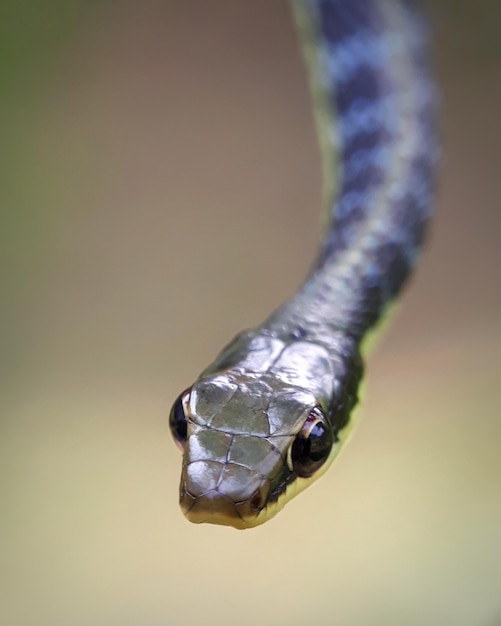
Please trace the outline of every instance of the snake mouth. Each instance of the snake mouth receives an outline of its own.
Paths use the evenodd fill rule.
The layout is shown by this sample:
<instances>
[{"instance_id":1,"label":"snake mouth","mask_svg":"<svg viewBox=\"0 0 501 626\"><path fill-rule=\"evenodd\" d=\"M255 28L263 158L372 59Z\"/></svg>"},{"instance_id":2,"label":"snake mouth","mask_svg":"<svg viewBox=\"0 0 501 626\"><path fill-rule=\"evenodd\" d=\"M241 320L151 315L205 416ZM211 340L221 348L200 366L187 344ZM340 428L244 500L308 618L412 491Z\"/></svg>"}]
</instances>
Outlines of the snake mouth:
<instances>
[{"instance_id":1,"label":"snake mouth","mask_svg":"<svg viewBox=\"0 0 501 626\"><path fill-rule=\"evenodd\" d=\"M216 489L196 497L185 490L181 490L180 501L180 506L186 518L193 523L208 523L231 526L237 529L245 529L254 527L262 523L262 518L266 511L266 497L267 487L262 487L249 500L236 503Z\"/></svg>"},{"instance_id":2,"label":"snake mouth","mask_svg":"<svg viewBox=\"0 0 501 626\"><path fill-rule=\"evenodd\" d=\"M239 529L251 528L260 524L268 517L268 509L270 494L270 481L252 472L253 479L248 475L249 482L243 483L238 480L239 476L235 476L230 472L225 472L224 465L220 466L220 475L218 480L208 482L200 480L199 476L201 469L205 479L209 470L215 467L215 463L192 463L183 471L180 488L180 506L187 519L194 523L209 523L230 526ZM205 482L205 490L200 488Z\"/></svg>"}]
</instances>

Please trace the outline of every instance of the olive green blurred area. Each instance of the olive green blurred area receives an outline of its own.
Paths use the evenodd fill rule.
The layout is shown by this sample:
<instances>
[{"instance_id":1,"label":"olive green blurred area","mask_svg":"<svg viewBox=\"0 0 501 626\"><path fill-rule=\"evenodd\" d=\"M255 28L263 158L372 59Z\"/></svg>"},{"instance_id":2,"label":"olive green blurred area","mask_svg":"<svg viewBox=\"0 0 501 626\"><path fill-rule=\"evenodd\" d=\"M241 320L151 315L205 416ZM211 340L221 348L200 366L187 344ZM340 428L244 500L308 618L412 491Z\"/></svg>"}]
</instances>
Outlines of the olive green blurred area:
<instances>
[{"instance_id":1,"label":"olive green blurred area","mask_svg":"<svg viewBox=\"0 0 501 626\"><path fill-rule=\"evenodd\" d=\"M366 397L354 439L327 475L265 526L247 532L187 523L177 507L179 455L168 433L167 416L172 402L238 330L256 324L294 290L309 268L319 240L320 168L304 71L286 1L224 2L19 0L0 3L0 272L2 287L0 338L0 623L9 626L163 626L173 624L306 624L349 626L495 626L501 624L501 296L500 281L501 5L495 1L428 2L435 31L436 64L443 94L442 132L445 151L436 219L424 259L377 351L369 361Z\"/></svg>"}]
</instances>

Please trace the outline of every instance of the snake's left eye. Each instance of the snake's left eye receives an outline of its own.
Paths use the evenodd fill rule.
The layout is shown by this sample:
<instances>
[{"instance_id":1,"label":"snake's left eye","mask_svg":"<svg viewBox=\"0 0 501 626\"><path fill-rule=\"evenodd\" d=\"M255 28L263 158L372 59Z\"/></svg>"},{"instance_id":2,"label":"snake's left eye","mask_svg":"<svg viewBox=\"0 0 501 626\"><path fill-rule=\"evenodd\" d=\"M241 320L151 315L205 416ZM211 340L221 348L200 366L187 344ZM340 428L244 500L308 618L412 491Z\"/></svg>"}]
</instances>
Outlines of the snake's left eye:
<instances>
[{"instance_id":1,"label":"snake's left eye","mask_svg":"<svg viewBox=\"0 0 501 626\"><path fill-rule=\"evenodd\" d=\"M187 438L188 422L186 414L186 408L189 398L189 390L182 392L176 400L171 410L169 420L169 424L171 432L177 446L178 446L182 452Z\"/></svg>"},{"instance_id":2,"label":"snake's left eye","mask_svg":"<svg viewBox=\"0 0 501 626\"><path fill-rule=\"evenodd\" d=\"M314 408L310 413L302 429L298 434L292 446L291 453L292 466L295 472L301 477L308 477L313 475L324 463L328 458L334 442L334 435L331 426L320 409Z\"/></svg>"}]
</instances>

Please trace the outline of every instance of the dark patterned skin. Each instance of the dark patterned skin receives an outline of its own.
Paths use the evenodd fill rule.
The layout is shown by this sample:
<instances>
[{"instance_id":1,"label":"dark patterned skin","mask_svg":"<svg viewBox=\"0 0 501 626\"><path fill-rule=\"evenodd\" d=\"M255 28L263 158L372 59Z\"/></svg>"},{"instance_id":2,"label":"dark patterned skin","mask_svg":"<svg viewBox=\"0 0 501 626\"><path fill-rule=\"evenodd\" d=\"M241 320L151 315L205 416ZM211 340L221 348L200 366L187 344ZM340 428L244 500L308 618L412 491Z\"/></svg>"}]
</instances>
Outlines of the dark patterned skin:
<instances>
[{"instance_id":1,"label":"dark patterned skin","mask_svg":"<svg viewBox=\"0 0 501 626\"><path fill-rule=\"evenodd\" d=\"M220 523L240 528L254 527L273 516L294 495L303 489L327 469L349 434L363 371L361 354L365 338L400 291L417 260L431 212L438 149L435 130L436 92L429 75L425 27L413 4L398 0L293 0L294 9L307 56L318 118L326 178L326 206L330 223L317 260L309 276L297 293L255 329L241 333L178 401L175 415L186 418L187 441L181 441L184 451L180 492L182 509L191 521Z\"/></svg>"}]
</instances>

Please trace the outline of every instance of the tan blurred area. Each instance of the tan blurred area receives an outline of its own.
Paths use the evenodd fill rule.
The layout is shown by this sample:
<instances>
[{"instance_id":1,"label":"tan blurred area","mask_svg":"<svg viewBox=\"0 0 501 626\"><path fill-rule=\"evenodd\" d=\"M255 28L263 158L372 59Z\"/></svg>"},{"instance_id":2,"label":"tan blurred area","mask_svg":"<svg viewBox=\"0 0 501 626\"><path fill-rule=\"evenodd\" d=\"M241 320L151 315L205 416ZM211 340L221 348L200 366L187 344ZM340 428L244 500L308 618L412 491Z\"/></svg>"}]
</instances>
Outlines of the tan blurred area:
<instances>
[{"instance_id":1,"label":"tan blurred area","mask_svg":"<svg viewBox=\"0 0 501 626\"><path fill-rule=\"evenodd\" d=\"M185 624L306 624L346 626L495 626L501 624L501 294L500 283L501 4L491 1L429 2L435 33L437 69L443 92L443 138L445 150L437 214L427 252L393 322L370 361L362 419L350 445L326 476L265 526L246 532L187 523L176 504L180 458L166 423L170 404L239 329L257 324L297 287L312 261L319 239L320 169L305 74L286 2L72 1L32 2L4 3L0 128L3 138L0 194L2 294L0 420L0 623L6 626L159 626Z\"/></svg>"}]
</instances>

